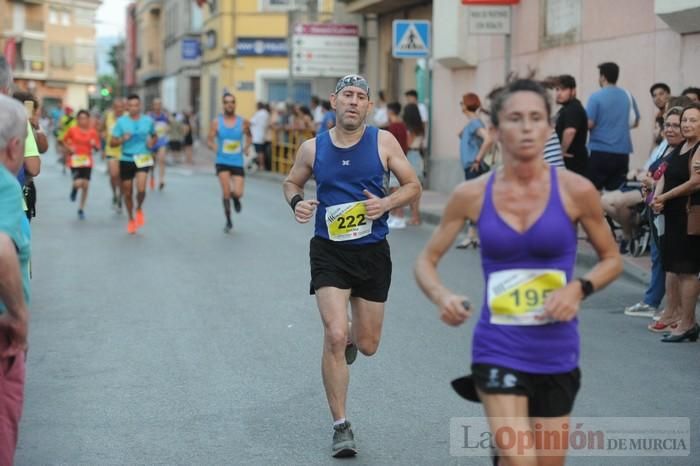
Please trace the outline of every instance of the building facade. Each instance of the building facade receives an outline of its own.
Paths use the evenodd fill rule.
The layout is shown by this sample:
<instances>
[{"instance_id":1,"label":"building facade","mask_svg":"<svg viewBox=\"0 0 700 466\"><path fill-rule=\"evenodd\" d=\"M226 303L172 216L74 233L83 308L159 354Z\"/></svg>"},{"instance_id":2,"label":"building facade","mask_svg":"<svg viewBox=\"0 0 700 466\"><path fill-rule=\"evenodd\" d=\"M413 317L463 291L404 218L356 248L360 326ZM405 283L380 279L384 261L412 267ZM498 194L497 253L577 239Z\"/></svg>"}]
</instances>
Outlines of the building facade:
<instances>
[{"instance_id":1,"label":"building facade","mask_svg":"<svg viewBox=\"0 0 700 466\"><path fill-rule=\"evenodd\" d=\"M161 83L164 77L165 69L164 65L163 22L163 5L169 2L161 0L138 0L135 5L134 13L135 17L136 35L135 39L136 49L135 71L137 88L146 107L150 106L151 101L161 95Z\"/></svg>"},{"instance_id":2,"label":"building facade","mask_svg":"<svg viewBox=\"0 0 700 466\"><path fill-rule=\"evenodd\" d=\"M16 87L35 93L46 109L61 105L76 108L87 108L90 94L95 92L97 83L96 34L95 26L96 10L102 2L98 0L23 0L0 0L0 49L12 65Z\"/></svg>"},{"instance_id":3,"label":"building facade","mask_svg":"<svg viewBox=\"0 0 700 466\"><path fill-rule=\"evenodd\" d=\"M607 61L617 62L621 69L619 84L635 95L642 117L640 126L632 131L634 150L630 165L640 167L651 151L655 109L649 93L650 85L656 82L667 82L675 96L688 86L700 86L700 63L697 59L700 48L700 0L520 0L512 9L511 50L510 69L523 77L534 70L538 78L561 74L572 74L578 82L578 97L585 106L589 95L598 89L598 64ZM376 41L376 47L367 47L363 60L365 73L387 91L389 99L401 99L405 89L416 88L430 109L429 185L431 189L447 192L460 182L458 134L465 124L458 102L463 94L473 91L482 97L504 82L506 63L504 35L478 35L469 30L468 15L470 7L459 0L421 1L402 0L349 0L344 2L348 13L362 14L367 43ZM432 21L432 59L425 63L415 60L399 60L391 57L391 22L395 19L428 19ZM371 48L380 51L372 56Z\"/></svg>"},{"instance_id":4,"label":"building facade","mask_svg":"<svg viewBox=\"0 0 700 466\"><path fill-rule=\"evenodd\" d=\"M287 78L289 74L287 39L289 23L288 10L293 9L308 9L307 0L240 0L235 2L211 1L203 7L204 20L202 33L201 104L200 116L202 134L207 131L208 124L221 110L221 97L225 89L235 94L237 99L237 113L249 117L254 113L256 101L275 102L286 101L290 97L287 91ZM295 78L292 99L299 103L308 103L312 94L329 95L336 79L322 78ZM315 18L301 15L294 16L297 21L310 21L328 22L333 19L333 0L314 0Z\"/></svg>"},{"instance_id":5,"label":"building facade","mask_svg":"<svg viewBox=\"0 0 700 466\"><path fill-rule=\"evenodd\" d=\"M163 15L164 75L161 92L164 107L169 110L178 112L190 109L195 112L199 112L200 92L201 45L202 11L193 0L171 0L163 3Z\"/></svg>"}]
</instances>

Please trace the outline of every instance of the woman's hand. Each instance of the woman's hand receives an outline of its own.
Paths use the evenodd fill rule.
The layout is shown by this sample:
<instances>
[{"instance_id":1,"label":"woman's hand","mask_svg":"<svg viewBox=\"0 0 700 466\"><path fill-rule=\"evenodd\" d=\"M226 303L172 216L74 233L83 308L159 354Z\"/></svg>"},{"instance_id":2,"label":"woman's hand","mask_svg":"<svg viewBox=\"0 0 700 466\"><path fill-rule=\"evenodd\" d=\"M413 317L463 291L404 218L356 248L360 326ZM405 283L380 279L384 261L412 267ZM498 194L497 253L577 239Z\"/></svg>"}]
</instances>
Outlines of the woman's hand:
<instances>
[{"instance_id":1,"label":"woman's hand","mask_svg":"<svg viewBox=\"0 0 700 466\"><path fill-rule=\"evenodd\" d=\"M651 205L653 211L657 214L661 213L663 210L666 199L663 194L661 194L653 198Z\"/></svg>"}]
</instances>

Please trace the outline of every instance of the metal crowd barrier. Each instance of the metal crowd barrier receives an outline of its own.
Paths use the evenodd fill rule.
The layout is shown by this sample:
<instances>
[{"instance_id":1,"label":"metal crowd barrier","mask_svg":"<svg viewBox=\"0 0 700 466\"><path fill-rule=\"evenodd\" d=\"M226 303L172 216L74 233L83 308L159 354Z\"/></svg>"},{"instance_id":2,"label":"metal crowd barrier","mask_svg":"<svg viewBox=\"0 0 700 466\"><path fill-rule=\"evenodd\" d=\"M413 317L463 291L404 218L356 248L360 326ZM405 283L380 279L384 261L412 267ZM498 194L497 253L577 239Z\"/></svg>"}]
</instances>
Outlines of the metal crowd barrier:
<instances>
[{"instance_id":1,"label":"metal crowd barrier","mask_svg":"<svg viewBox=\"0 0 700 466\"><path fill-rule=\"evenodd\" d=\"M273 139L271 143L271 171L286 175L291 170L298 148L304 141L313 137L313 132L301 130L279 129L273 131Z\"/></svg>"}]
</instances>

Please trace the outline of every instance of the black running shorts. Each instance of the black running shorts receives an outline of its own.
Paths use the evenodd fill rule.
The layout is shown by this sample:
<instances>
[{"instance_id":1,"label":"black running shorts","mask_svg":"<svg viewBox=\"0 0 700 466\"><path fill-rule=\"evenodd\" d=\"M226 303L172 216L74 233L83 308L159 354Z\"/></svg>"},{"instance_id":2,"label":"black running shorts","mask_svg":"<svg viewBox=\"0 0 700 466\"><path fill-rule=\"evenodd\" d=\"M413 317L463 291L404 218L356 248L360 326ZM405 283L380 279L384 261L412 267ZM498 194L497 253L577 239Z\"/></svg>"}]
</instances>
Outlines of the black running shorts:
<instances>
[{"instance_id":1,"label":"black running shorts","mask_svg":"<svg viewBox=\"0 0 700 466\"><path fill-rule=\"evenodd\" d=\"M310 243L310 257L311 279L310 294L315 294L315 290L328 286L343 289L351 289L351 297L357 297L376 302L386 302L391 281L392 265L389 245L386 240L367 245L345 245L318 237L313 237Z\"/></svg>"},{"instance_id":2,"label":"black running shorts","mask_svg":"<svg viewBox=\"0 0 700 466\"><path fill-rule=\"evenodd\" d=\"M245 175L243 167L239 167L231 166L220 164L216 164L216 173L217 175L222 172L228 171L231 176L239 176L244 177Z\"/></svg>"},{"instance_id":3,"label":"black running shorts","mask_svg":"<svg viewBox=\"0 0 700 466\"><path fill-rule=\"evenodd\" d=\"M151 167L144 167L138 168L134 162L120 160L119 169L120 174L120 178L122 181L129 180L134 180L136 173L141 172L148 173Z\"/></svg>"},{"instance_id":4,"label":"black running shorts","mask_svg":"<svg viewBox=\"0 0 700 466\"><path fill-rule=\"evenodd\" d=\"M80 167L78 168L71 168L71 173L74 180L82 179L89 180L90 180L91 176L91 167Z\"/></svg>"},{"instance_id":5,"label":"black running shorts","mask_svg":"<svg viewBox=\"0 0 700 466\"><path fill-rule=\"evenodd\" d=\"M528 373L496 365L472 363L472 374L453 381L452 386L459 395L471 401L480 402L476 389L488 394L509 394L526 396L528 400L528 412L530 417L558 417L565 416L571 413L577 393L580 387L581 371L577 368L567 373L551 374L540 374Z\"/></svg>"}]
</instances>

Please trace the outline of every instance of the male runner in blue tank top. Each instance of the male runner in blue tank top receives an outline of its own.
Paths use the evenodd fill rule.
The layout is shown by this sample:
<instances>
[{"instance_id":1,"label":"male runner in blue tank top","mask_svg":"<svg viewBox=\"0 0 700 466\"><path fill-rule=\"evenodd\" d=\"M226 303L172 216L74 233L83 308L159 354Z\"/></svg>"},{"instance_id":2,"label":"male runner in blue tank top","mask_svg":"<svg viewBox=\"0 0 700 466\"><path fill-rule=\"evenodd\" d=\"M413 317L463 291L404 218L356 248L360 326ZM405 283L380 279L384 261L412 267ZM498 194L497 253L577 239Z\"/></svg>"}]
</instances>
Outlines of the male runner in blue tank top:
<instances>
[{"instance_id":1,"label":"male runner in blue tank top","mask_svg":"<svg viewBox=\"0 0 700 466\"><path fill-rule=\"evenodd\" d=\"M417 199L421 191L417 177L396 139L389 132L365 125L365 120L371 105L368 82L362 76L350 75L339 80L330 100L337 116L337 124L333 129L303 143L297 153L295 162L284 184L284 195L299 223L308 223L315 214L315 235L310 242L311 294L315 294L324 327L324 340L322 362L322 376L334 426L332 453L334 457L354 456L357 452L350 423L346 421L345 407L349 377L348 365L353 362L358 350L367 356L374 354L379 344L386 300L391 279L391 261L388 241L387 213L394 208L404 206ZM316 182L316 200L304 199L304 184L314 175ZM388 173L393 172L401 185L398 190L388 196ZM352 311L352 324L349 329L348 302Z\"/></svg>"},{"instance_id":2,"label":"male runner in blue tank top","mask_svg":"<svg viewBox=\"0 0 700 466\"><path fill-rule=\"evenodd\" d=\"M211 122L207 143L209 148L216 153L216 171L222 190L224 211L226 219L224 230L228 234L233 227L231 216L231 199L233 202L235 211L240 212L242 207L239 199L243 196L244 186L244 154L250 149L252 138L249 122L235 113L236 105L236 100L233 94L225 92L222 99L224 112Z\"/></svg>"},{"instance_id":3,"label":"male runner in blue tank top","mask_svg":"<svg viewBox=\"0 0 700 466\"><path fill-rule=\"evenodd\" d=\"M512 428L520 435L532 439L535 425L540 424L538 431L557 431L561 438L562 425L567 423L580 382L577 315L581 301L591 293L611 283L622 271L622 262L603 213L599 193L587 179L570 171L548 166L542 158L545 143L551 134L549 101L545 90L532 80L518 80L508 85L494 100L491 116L503 154L503 168L459 185L450 197L440 224L415 264L417 281L424 292L438 307L441 319L449 325L461 325L471 314L468 299L452 292L443 285L437 273L438 264L468 220L477 223L481 239L481 256L486 285L480 319L474 331L471 375L454 381L453 386L458 393L468 399L482 402L493 433L503 427ZM557 466L564 465L566 450L546 449L543 445L506 447L498 442L504 436L495 436L501 466ZM583 226L599 257L599 263L582 278L574 279L578 223Z\"/></svg>"}]
</instances>

